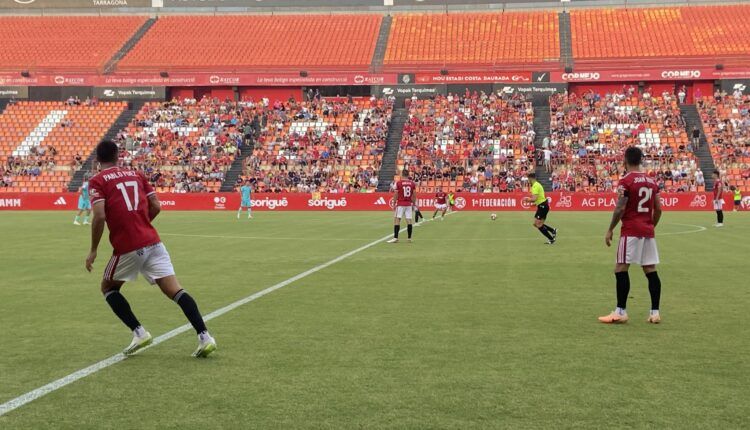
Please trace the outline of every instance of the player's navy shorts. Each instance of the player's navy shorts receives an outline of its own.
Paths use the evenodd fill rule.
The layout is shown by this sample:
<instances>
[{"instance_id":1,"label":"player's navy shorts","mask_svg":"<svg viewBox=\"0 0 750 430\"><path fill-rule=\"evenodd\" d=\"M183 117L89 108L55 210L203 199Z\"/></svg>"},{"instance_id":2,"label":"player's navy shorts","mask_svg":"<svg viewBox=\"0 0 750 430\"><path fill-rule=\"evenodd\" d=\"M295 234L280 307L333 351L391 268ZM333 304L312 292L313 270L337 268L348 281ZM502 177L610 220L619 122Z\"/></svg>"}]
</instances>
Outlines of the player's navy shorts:
<instances>
[{"instance_id":1,"label":"player's navy shorts","mask_svg":"<svg viewBox=\"0 0 750 430\"><path fill-rule=\"evenodd\" d=\"M534 217L539 220L547 219L546 218L549 211L549 207L548 203L545 202L538 205L537 206L536 212Z\"/></svg>"}]
</instances>

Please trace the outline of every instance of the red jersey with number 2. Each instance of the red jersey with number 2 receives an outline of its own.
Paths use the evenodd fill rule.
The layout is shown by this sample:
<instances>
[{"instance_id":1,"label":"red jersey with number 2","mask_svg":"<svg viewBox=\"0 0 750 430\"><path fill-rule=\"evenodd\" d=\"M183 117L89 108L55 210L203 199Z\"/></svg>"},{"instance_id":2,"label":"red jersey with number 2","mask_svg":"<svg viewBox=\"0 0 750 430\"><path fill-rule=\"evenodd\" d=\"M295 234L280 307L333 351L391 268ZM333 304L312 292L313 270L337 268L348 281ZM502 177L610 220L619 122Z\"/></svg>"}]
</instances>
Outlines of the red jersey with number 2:
<instances>
[{"instance_id":1,"label":"red jersey with number 2","mask_svg":"<svg viewBox=\"0 0 750 430\"><path fill-rule=\"evenodd\" d=\"M115 255L121 255L160 242L160 238L156 230L151 224L149 213L148 196L155 193L152 187L141 173L116 167L112 167L101 171L90 180L90 197L92 205L99 204L105 204L106 221L110 234L109 238Z\"/></svg>"},{"instance_id":2,"label":"red jersey with number 2","mask_svg":"<svg viewBox=\"0 0 750 430\"><path fill-rule=\"evenodd\" d=\"M412 200L413 196L416 191L416 186L414 182L410 180L401 180L396 183L397 197L397 206L412 206L413 204Z\"/></svg>"},{"instance_id":3,"label":"red jersey with number 2","mask_svg":"<svg viewBox=\"0 0 750 430\"><path fill-rule=\"evenodd\" d=\"M656 201L659 197L659 189L655 180L644 173L640 172L628 172L620 181L618 187L618 195L627 197L628 201L622 219L621 236L645 238L653 238L655 234L654 231L654 222L653 218Z\"/></svg>"}]
</instances>

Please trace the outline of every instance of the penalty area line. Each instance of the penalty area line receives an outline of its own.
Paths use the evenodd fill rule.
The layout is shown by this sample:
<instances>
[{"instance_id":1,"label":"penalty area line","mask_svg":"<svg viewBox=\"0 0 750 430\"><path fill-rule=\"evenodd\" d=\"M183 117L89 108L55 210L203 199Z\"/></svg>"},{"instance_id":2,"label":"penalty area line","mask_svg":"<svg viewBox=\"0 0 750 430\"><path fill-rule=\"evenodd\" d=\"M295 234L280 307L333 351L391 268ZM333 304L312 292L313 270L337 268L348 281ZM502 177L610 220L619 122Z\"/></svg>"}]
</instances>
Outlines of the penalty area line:
<instances>
[{"instance_id":1,"label":"penalty area line","mask_svg":"<svg viewBox=\"0 0 750 430\"><path fill-rule=\"evenodd\" d=\"M51 382L8 401L0 405L0 417L31 402L68 385L125 360L128 357L121 353L119 353ZM384 242L393 236L388 235L339 256L258 292L204 315L204 321L210 321L246 304L329 267L365 250ZM143 350L153 347L192 329L191 324L185 324L159 336L155 337L151 345ZM432 221L432 219L426 219L414 225L420 225ZM406 231L404 227L400 232Z\"/></svg>"}]
</instances>

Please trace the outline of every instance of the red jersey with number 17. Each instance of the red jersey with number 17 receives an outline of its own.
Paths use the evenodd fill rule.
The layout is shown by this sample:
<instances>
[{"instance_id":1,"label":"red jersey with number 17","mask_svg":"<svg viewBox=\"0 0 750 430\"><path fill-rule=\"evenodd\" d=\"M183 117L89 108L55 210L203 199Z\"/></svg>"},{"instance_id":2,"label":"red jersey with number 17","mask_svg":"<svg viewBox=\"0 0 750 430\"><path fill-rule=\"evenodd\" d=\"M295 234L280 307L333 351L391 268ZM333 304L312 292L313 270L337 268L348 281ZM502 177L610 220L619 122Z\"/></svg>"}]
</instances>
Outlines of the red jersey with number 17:
<instances>
[{"instance_id":1,"label":"red jersey with number 17","mask_svg":"<svg viewBox=\"0 0 750 430\"><path fill-rule=\"evenodd\" d=\"M628 201L622 219L621 236L645 238L653 238L655 234L654 231L654 222L653 218L656 201L659 197L659 188L655 180L644 173L640 172L629 172L619 181L618 190L618 195L627 197Z\"/></svg>"},{"instance_id":2,"label":"red jersey with number 17","mask_svg":"<svg viewBox=\"0 0 750 430\"><path fill-rule=\"evenodd\" d=\"M151 224L149 213L148 196L155 193L152 187L141 173L116 167L111 167L100 172L89 181L90 189L90 197L92 205L99 204L105 204L106 222L110 233L109 238L114 251L114 255L121 255L160 242L160 238L156 230Z\"/></svg>"},{"instance_id":3,"label":"red jersey with number 17","mask_svg":"<svg viewBox=\"0 0 750 430\"><path fill-rule=\"evenodd\" d=\"M435 196L436 202L436 204L443 205L445 205L447 200L447 194L443 192L437 192Z\"/></svg>"},{"instance_id":4,"label":"red jersey with number 17","mask_svg":"<svg viewBox=\"0 0 750 430\"><path fill-rule=\"evenodd\" d=\"M412 199L416 190L416 184L412 181L407 179L398 181L396 185L397 195L397 206L412 206L413 204Z\"/></svg>"}]
</instances>

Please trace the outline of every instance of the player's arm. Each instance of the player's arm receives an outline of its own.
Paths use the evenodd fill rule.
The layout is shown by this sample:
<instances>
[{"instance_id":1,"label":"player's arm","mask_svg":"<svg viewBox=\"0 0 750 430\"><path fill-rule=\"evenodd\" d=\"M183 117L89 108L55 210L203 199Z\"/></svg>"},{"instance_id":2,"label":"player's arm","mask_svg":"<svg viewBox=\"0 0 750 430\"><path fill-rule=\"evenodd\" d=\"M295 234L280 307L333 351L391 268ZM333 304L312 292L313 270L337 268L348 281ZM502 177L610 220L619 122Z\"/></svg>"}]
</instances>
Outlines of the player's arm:
<instances>
[{"instance_id":1,"label":"player's arm","mask_svg":"<svg viewBox=\"0 0 750 430\"><path fill-rule=\"evenodd\" d=\"M85 268L90 272L93 270L93 264L96 259L98 247L102 237L106 220L106 216L104 200L99 200L92 205L92 209L93 217L91 225L92 225L91 245L90 252L86 260Z\"/></svg>"},{"instance_id":2,"label":"player's arm","mask_svg":"<svg viewBox=\"0 0 750 430\"><path fill-rule=\"evenodd\" d=\"M659 195L657 191L654 204L653 221L654 226L655 228L658 224L660 220L662 213L662 209L660 196Z\"/></svg>"},{"instance_id":3,"label":"player's arm","mask_svg":"<svg viewBox=\"0 0 750 430\"><path fill-rule=\"evenodd\" d=\"M626 192L620 191L618 194L618 199L616 207L613 212L611 222L607 232L605 236L605 243L608 247L611 246L612 239L615 229L621 220L628 202L628 197Z\"/></svg>"},{"instance_id":4,"label":"player's arm","mask_svg":"<svg viewBox=\"0 0 750 430\"><path fill-rule=\"evenodd\" d=\"M538 194L534 194L532 193L530 198L529 196L527 199L527 202L534 206L538 205L536 203L539 198L539 196Z\"/></svg>"},{"instance_id":5,"label":"player's arm","mask_svg":"<svg viewBox=\"0 0 750 430\"><path fill-rule=\"evenodd\" d=\"M156 218L161 211L161 205L159 199L155 193L148 196L149 214L149 218L152 222Z\"/></svg>"}]
</instances>

